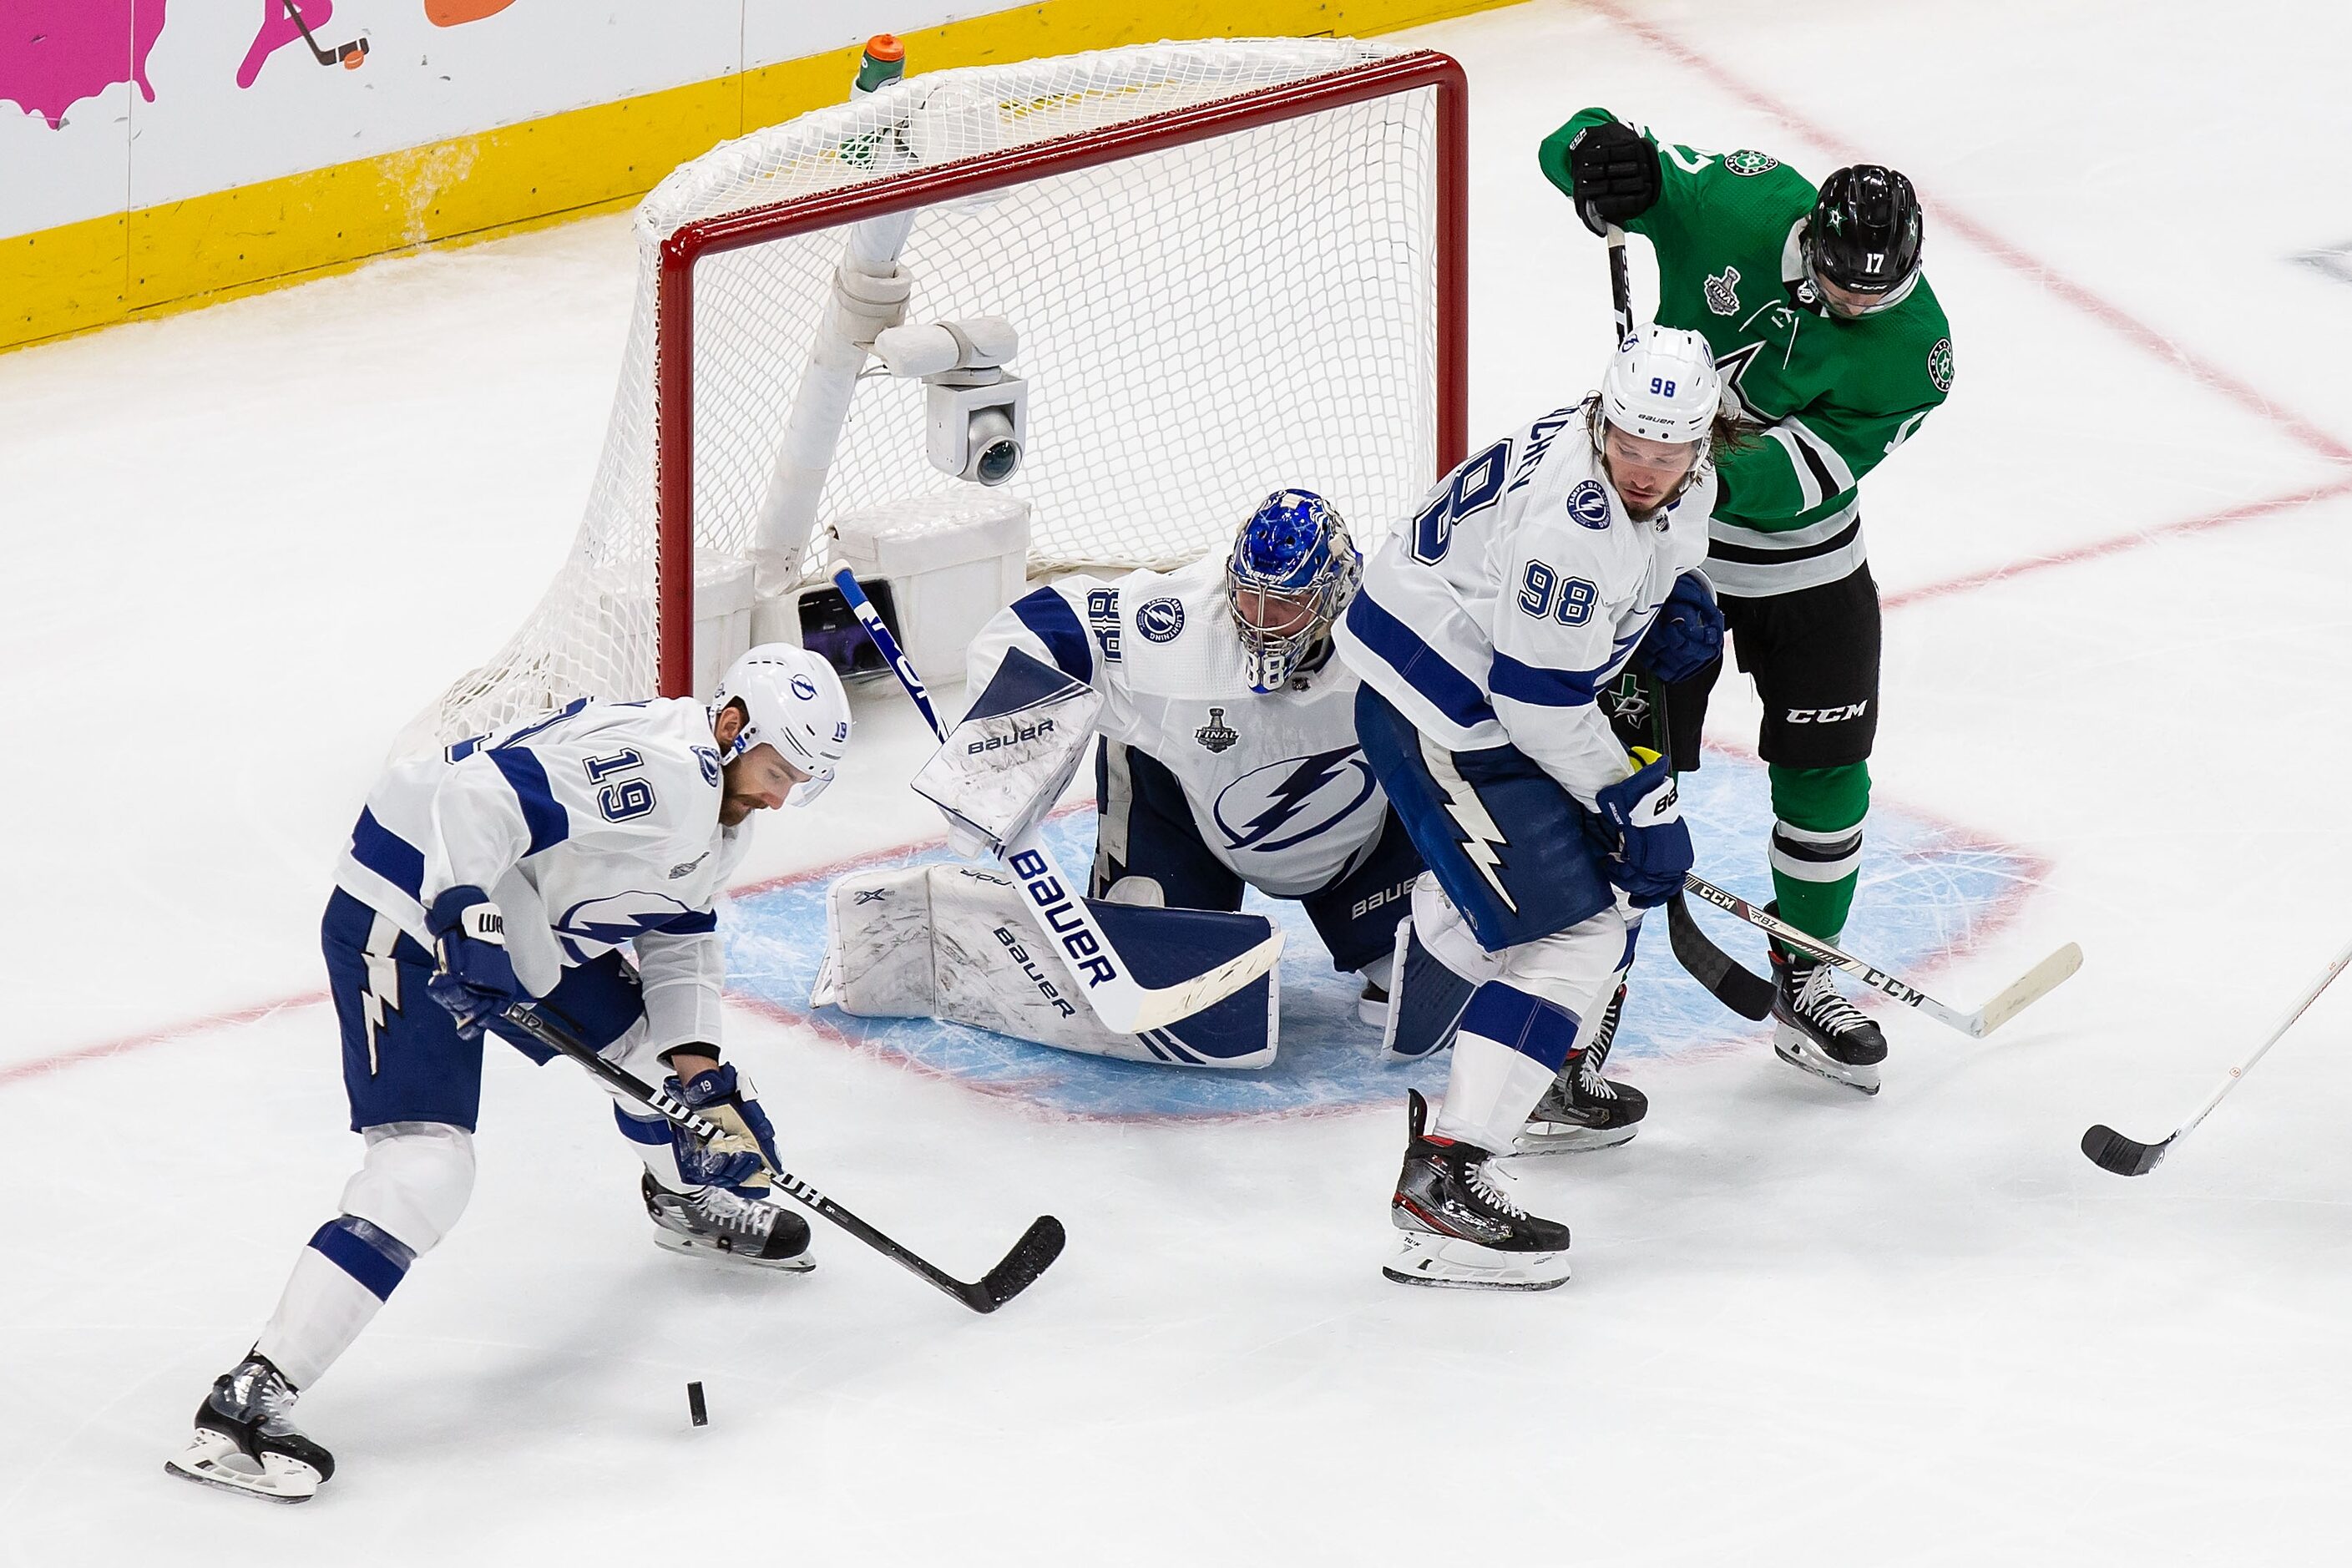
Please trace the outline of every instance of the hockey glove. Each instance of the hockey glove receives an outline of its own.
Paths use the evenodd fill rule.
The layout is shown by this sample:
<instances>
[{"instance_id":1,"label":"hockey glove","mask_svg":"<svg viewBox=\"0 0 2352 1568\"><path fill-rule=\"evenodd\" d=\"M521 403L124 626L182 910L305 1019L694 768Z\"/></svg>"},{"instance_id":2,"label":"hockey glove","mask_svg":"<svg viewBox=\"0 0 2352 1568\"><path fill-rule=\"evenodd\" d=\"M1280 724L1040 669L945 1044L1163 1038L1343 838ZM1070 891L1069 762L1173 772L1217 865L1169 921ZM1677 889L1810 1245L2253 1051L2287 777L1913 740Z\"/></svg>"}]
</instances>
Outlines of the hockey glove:
<instances>
[{"instance_id":1,"label":"hockey glove","mask_svg":"<svg viewBox=\"0 0 2352 1568\"><path fill-rule=\"evenodd\" d=\"M1722 657L1725 636L1725 619L1706 580L1696 573L1685 573L1675 583L1652 626L1635 652L1634 664L1668 685L1688 679Z\"/></svg>"},{"instance_id":2,"label":"hockey glove","mask_svg":"<svg viewBox=\"0 0 2352 1568\"><path fill-rule=\"evenodd\" d=\"M669 1094L719 1125L719 1134L705 1144L681 1128L673 1127L674 1148L681 1178L694 1185L718 1185L738 1190L767 1188L770 1170L780 1168L772 1125L755 1098L755 1089L739 1078L732 1065L721 1064L682 1084L674 1073L662 1085Z\"/></svg>"},{"instance_id":3,"label":"hockey glove","mask_svg":"<svg viewBox=\"0 0 2352 1568\"><path fill-rule=\"evenodd\" d=\"M1658 153L1639 132L1613 120L1579 132L1569 145L1570 172L1579 216L1594 235L1604 235L1611 223L1620 225L1646 212L1659 198L1663 183Z\"/></svg>"},{"instance_id":4,"label":"hockey glove","mask_svg":"<svg viewBox=\"0 0 2352 1568\"><path fill-rule=\"evenodd\" d=\"M1694 866L1695 854L1687 826L1680 817L1677 784L1664 759L1644 747L1632 752L1638 770L1630 777L1597 792L1598 820L1589 819L1602 852L1602 868L1612 883L1623 889L1633 907L1647 909L1665 902L1683 889L1685 874Z\"/></svg>"},{"instance_id":5,"label":"hockey glove","mask_svg":"<svg viewBox=\"0 0 2352 1568\"><path fill-rule=\"evenodd\" d=\"M426 924L436 942L438 967L426 983L427 993L454 1016L461 1038L478 1037L485 1023L519 997L521 990L504 944L502 917L488 895L478 887L458 884L439 894L426 913Z\"/></svg>"}]
</instances>

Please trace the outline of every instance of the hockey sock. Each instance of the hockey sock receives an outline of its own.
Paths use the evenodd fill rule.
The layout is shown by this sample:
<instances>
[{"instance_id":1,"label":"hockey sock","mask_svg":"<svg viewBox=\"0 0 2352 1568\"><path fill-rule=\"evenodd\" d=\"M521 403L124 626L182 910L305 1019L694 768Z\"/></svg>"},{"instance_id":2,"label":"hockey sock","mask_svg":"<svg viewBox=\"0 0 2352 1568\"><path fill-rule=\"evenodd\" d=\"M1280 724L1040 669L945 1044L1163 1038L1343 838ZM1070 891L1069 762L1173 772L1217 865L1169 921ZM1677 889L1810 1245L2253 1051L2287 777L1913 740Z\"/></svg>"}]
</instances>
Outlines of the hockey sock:
<instances>
[{"instance_id":1,"label":"hockey sock","mask_svg":"<svg viewBox=\"0 0 2352 1568\"><path fill-rule=\"evenodd\" d=\"M278 1366L297 1389L309 1387L354 1342L421 1254L433 1248L461 1215L470 1193L475 1163L467 1131L447 1124L411 1122L369 1128L366 1159L344 1189L341 1214L320 1227L300 1254L276 1310L253 1348Z\"/></svg>"},{"instance_id":2,"label":"hockey sock","mask_svg":"<svg viewBox=\"0 0 2352 1568\"><path fill-rule=\"evenodd\" d=\"M1431 1131L1493 1152L1509 1149L1538 1101L1550 1086L1579 1031L1579 1020L1571 1014L1498 979L1481 984L1465 1006L1455 1040L1447 1089Z\"/></svg>"},{"instance_id":3,"label":"hockey sock","mask_svg":"<svg viewBox=\"0 0 2352 1568\"><path fill-rule=\"evenodd\" d=\"M1843 931L1858 881L1864 821L1868 810L1869 779L1866 763L1834 768L1797 769L1773 765L1769 770L1775 816L1769 857L1780 917L1805 931L1832 942Z\"/></svg>"},{"instance_id":4,"label":"hockey sock","mask_svg":"<svg viewBox=\"0 0 2352 1568\"><path fill-rule=\"evenodd\" d=\"M679 1171L671 1123L665 1118L635 1116L616 1103L614 1117L620 1131L642 1159L656 1183L673 1192L688 1190L701 1184L688 1181Z\"/></svg>"}]
</instances>

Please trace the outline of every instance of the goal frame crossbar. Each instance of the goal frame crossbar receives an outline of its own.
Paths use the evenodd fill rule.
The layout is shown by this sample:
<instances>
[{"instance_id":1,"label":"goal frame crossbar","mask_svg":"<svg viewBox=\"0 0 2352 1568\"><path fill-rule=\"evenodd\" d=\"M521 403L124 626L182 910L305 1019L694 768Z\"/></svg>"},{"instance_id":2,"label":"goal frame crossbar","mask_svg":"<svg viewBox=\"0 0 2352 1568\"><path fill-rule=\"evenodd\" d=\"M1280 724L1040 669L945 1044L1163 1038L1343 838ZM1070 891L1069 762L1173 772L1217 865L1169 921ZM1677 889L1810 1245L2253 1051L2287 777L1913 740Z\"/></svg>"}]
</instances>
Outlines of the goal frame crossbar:
<instances>
[{"instance_id":1,"label":"goal frame crossbar","mask_svg":"<svg viewBox=\"0 0 2352 1568\"><path fill-rule=\"evenodd\" d=\"M666 698L693 695L694 471L693 419L695 268L698 260L744 247L969 196L1421 89L1434 89L1434 275L1437 478L1463 459L1467 444L1467 84L1460 63L1437 51L1418 50L1356 68L1233 95L1128 123L1083 132L689 222L665 237L659 247L656 312L656 579L658 689Z\"/></svg>"}]
</instances>

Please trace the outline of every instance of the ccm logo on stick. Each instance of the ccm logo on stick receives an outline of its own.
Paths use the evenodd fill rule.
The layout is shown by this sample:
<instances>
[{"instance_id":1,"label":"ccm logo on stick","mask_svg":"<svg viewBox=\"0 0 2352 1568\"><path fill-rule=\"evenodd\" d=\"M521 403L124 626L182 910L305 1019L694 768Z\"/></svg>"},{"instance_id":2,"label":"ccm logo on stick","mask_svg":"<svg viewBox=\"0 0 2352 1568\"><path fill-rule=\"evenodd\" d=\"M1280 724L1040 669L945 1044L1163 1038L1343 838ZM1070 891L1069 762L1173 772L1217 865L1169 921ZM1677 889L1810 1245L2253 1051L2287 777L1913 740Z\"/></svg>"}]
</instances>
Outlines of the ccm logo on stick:
<instances>
[{"instance_id":1,"label":"ccm logo on stick","mask_svg":"<svg viewBox=\"0 0 2352 1568\"><path fill-rule=\"evenodd\" d=\"M1865 700L1843 707L1788 710L1786 721L1792 724L1826 724L1861 718L1864 715L1869 702Z\"/></svg>"},{"instance_id":2,"label":"ccm logo on stick","mask_svg":"<svg viewBox=\"0 0 2352 1568\"><path fill-rule=\"evenodd\" d=\"M1040 855L1033 850L1016 853L1008 863L1027 894L1043 912L1047 928L1055 935L1073 966L1090 986L1120 979L1117 967L1103 953L1094 936L1085 930L1072 899Z\"/></svg>"}]
</instances>

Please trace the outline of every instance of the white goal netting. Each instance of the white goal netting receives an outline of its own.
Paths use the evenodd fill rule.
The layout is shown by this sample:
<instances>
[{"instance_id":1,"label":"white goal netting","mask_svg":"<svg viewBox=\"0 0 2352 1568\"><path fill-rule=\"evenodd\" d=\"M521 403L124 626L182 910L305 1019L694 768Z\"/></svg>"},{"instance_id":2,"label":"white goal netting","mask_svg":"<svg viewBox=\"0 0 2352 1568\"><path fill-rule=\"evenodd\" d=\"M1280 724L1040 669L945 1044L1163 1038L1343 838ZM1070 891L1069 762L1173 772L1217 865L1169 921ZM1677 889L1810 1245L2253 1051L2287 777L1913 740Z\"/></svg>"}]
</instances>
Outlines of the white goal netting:
<instances>
[{"instance_id":1,"label":"white goal netting","mask_svg":"<svg viewBox=\"0 0 2352 1568\"><path fill-rule=\"evenodd\" d=\"M656 475L660 382L657 286L663 244L699 221L774 207L784 224L794 202L1026 146L1039 154L1016 184L923 207L898 258L914 284L907 321L1003 316L1021 334L1013 365L1030 384L1030 436L1023 467L1007 487L1033 508L1032 571L1181 563L1218 545L1268 490L1296 485L1324 492L1369 540L1436 474L1435 92L1422 87L1250 129L1217 131L1199 107L1369 68L1405 52L1353 40L1286 40L1157 44L1060 58L912 75L879 91L724 144L667 177L636 213L640 290L604 447L581 531L546 597L502 651L457 683L418 725L439 739L488 730L578 695L634 699L656 692ZM848 229L836 226L702 256L693 270L691 512L697 574L707 585L738 583L782 427L829 298ZM824 521L874 505L951 491L962 484L926 462L921 384L871 373L858 380L824 489L806 572L824 571ZM1056 156L1172 114L1210 121L1202 138L1091 167L1056 169Z\"/></svg>"}]
</instances>

